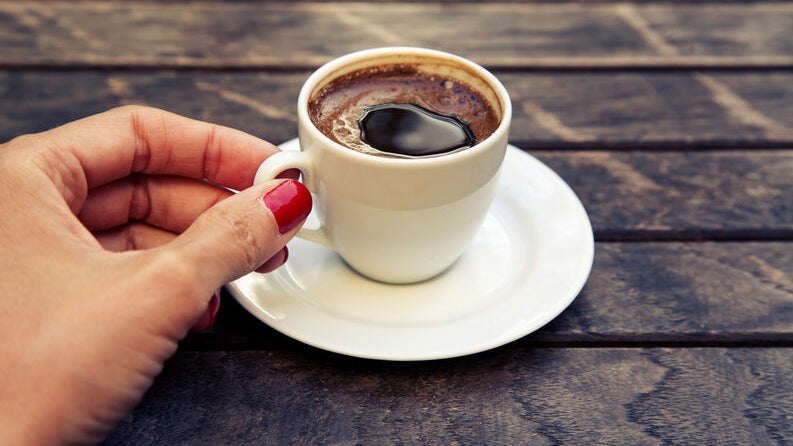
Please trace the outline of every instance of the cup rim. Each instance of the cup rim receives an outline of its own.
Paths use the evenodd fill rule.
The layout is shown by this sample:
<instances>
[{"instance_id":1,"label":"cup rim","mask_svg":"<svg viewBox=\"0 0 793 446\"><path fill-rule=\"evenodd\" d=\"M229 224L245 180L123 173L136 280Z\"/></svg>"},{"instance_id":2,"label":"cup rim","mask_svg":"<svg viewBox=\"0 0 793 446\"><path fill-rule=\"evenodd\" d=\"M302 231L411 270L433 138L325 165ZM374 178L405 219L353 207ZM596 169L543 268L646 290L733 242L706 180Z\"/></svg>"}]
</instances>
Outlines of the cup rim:
<instances>
[{"instance_id":1,"label":"cup rim","mask_svg":"<svg viewBox=\"0 0 793 446\"><path fill-rule=\"evenodd\" d=\"M298 119L317 137L322 139L326 144L339 154L363 161L376 163L420 165L450 162L474 156L488 147L493 140L501 137L508 132L512 114L512 106L508 91L497 77L484 67L471 60L455 54L430 48L403 46L388 46L358 50L330 60L315 70L302 85L297 102ZM309 99L319 83L334 73L355 62L374 57L386 56L388 55L427 56L434 58L450 60L465 67L483 80L492 89L499 101L501 108L501 118L498 126L489 136L468 149L432 157L420 157L412 158L375 156L351 149L330 138L319 130L310 118L308 112Z\"/></svg>"}]
</instances>

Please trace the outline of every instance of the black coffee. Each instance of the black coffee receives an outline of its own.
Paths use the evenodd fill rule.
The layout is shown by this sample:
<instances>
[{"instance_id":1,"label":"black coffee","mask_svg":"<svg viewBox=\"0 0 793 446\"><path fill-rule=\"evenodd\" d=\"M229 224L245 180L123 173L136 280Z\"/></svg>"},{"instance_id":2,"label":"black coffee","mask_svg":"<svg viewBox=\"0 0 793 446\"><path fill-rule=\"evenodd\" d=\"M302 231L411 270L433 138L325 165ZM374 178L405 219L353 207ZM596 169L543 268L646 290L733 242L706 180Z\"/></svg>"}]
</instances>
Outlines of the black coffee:
<instances>
[{"instance_id":1,"label":"black coffee","mask_svg":"<svg viewBox=\"0 0 793 446\"><path fill-rule=\"evenodd\" d=\"M358 70L335 79L314 93L309 100L308 109L311 122L325 135L343 145L359 152L380 156L395 157L435 156L469 147L486 138L498 127L500 119L498 111L481 93L466 83L456 78L424 72L418 66L410 64L393 64Z\"/></svg>"},{"instance_id":2,"label":"black coffee","mask_svg":"<svg viewBox=\"0 0 793 446\"><path fill-rule=\"evenodd\" d=\"M366 108L362 117L359 121L360 137L363 142L380 151L413 157L434 155L451 152L470 147L475 144L476 139L469 125L456 116L444 115L413 104L387 103Z\"/></svg>"}]
</instances>

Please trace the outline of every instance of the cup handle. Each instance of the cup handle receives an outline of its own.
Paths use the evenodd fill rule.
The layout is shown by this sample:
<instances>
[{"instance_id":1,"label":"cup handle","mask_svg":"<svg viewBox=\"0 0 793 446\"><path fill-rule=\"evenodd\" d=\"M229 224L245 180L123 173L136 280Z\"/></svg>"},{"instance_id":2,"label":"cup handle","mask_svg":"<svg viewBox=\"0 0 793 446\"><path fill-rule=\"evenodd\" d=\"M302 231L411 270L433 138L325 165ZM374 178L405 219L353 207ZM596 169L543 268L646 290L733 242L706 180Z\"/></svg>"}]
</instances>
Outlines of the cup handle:
<instances>
[{"instance_id":1,"label":"cup handle","mask_svg":"<svg viewBox=\"0 0 793 446\"><path fill-rule=\"evenodd\" d=\"M306 152L298 151L282 151L274 154L269 157L259 166L254 179L254 184L257 184L274 179L285 170L296 169L300 170L303 178L303 182L309 190L315 190L313 179L313 164L311 158ZM324 222L320 220L320 225L318 229L313 229L304 227L300 229L296 236L312 242L320 244L329 248L334 249L326 232Z\"/></svg>"}]
</instances>

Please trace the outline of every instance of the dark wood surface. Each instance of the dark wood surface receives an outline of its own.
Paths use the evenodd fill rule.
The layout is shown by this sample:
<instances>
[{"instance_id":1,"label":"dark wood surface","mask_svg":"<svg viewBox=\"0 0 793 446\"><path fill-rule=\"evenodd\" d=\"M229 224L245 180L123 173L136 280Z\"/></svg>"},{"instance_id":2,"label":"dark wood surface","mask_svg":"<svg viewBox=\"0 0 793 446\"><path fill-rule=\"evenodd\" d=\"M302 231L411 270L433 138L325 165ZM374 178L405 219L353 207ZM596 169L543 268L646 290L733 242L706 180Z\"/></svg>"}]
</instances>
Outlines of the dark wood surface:
<instances>
[{"instance_id":1,"label":"dark wood surface","mask_svg":"<svg viewBox=\"0 0 793 446\"><path fill-rule=\"evenodd\" d=\"M548 164L572 186L590 214L597 242L593 273L575 302L548 326L507 346L469 357L439 361L399 363L354 359L307 347L266 327L225 295L215 329L188 337L139 407L117 427L105 444L728 444L793 444L793 36L793 2L644 1L520 2L184 2L146 1L0 2L0 141L49 128L120 104L147 104L238 128L277 143L296 136L295 100L302 81L323 61L360 48L397 44L427 46L459 53L491 68L507 87L516 106L510 141Z\"/></svg>"}]
</instances>

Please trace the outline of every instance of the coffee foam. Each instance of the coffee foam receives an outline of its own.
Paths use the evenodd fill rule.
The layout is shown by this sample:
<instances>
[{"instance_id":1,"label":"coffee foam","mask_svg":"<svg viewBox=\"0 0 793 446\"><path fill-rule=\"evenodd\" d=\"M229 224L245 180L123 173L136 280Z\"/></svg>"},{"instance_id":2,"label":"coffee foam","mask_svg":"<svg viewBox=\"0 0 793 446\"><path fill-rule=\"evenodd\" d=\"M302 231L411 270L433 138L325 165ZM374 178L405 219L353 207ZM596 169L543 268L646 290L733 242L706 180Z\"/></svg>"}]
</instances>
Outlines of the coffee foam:
<instances>
[{"instance_id":1,"label":"coffee foam","mask_svg":"<svg viewBox=\"0 0 793 446\"><path fill-rule=\"evenodd\" d=\"M347 109L348 113L341 114L332 122L331 131L334 139L341 144L360 152L375 155L381 154L378 150L373 148L361 140L361 131L358 122L358 117L363 116L365 110L365 106L354 105Z\"/></svg>"}]
</instances>

